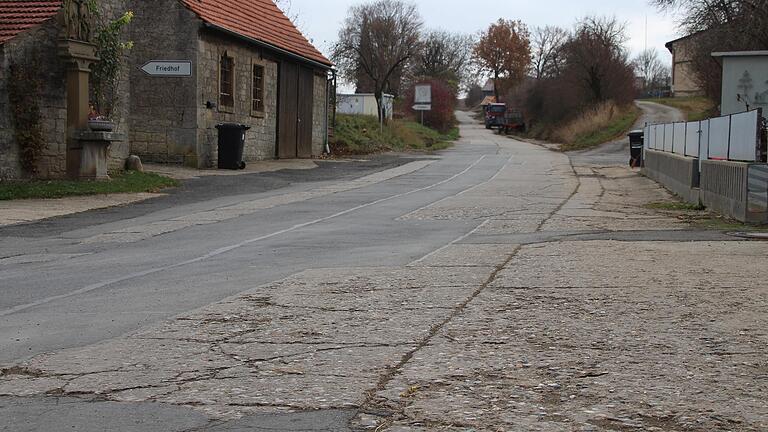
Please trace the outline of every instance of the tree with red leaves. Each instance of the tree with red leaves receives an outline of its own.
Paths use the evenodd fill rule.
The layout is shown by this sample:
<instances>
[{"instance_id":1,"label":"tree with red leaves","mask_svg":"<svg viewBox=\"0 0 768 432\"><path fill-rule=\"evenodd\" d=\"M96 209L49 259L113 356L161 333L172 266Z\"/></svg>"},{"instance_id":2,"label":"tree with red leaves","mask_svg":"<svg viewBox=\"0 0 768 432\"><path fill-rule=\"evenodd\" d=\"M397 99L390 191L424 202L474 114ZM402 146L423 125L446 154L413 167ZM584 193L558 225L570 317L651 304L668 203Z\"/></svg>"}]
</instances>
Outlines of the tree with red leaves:
<instances>
[{"instance_id":1,"label":"tree with red leaves","mask_svg":"<svg viewBox=\"0 0 768 432\"><path fill-rule=\"evenodd\" d=\"M424 112L424 125L443 133L449 132L456 124L455 112L457 101L457 96L453 87L446 82L439 79L429 78L420 81L408 89L406 96L409 112L414 115L417 119L421 119L421 114L412 110L412 107L415 103L415 85L430 85L432 89L432 110Z\"/></svg>"}]
</instances>

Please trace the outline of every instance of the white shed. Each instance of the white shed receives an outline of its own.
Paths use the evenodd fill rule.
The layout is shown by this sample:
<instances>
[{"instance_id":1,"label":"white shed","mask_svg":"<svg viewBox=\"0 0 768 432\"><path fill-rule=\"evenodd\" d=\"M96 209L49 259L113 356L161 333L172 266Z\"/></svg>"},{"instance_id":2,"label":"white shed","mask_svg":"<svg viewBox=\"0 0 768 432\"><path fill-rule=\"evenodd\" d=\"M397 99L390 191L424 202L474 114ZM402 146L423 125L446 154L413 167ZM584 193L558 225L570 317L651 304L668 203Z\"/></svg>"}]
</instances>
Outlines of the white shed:
<instances>
[{"instance_id":1,"label":"white shed","mask_svg":"<svg viewBox=\"0 0 768 432\"><path fill-rule=\"evenodd\" d=\"M711 55L722 61L723 71L721 115L729 115L759 108L763 108L763 115L768 115L768 51L744 51L740 52L716 52Z\"/></svg>"},{"instance_id":2,"label":"white shed","mask_svg":"<svg viewBox=\"0 0 768 432\"><path fill-rule=\"evenodd\" d=\"M374 94L337 94L337 112L343 114L349 114L378 116L378 106ZM394 95L384 94L384 107L385 117L390 119L393 117L394 99Z\"/></svg>"}]
</instances>

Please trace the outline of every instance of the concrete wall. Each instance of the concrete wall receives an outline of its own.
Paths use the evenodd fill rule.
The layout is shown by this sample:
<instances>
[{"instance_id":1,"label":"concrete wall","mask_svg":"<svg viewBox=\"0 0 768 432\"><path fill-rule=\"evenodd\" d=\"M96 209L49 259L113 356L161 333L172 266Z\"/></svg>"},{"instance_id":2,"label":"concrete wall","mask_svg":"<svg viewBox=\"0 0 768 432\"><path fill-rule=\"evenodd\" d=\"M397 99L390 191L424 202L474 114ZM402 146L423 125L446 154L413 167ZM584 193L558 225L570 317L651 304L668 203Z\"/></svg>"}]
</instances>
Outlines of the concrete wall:
<instances>
[{"instance_id":1,"label":"concrete wall","mask_svg":"<svg viewBox=\"0 0 768 432\"><path fill-rule=\"evenodd\" d=\"M228 36L212 31L203 31L199 43L199 97L197 104L203 108L207 100L216 103L218 107L211 109L201 108L198 112L198 126L197 131L198 149L202 167L211 167L216 165L218 136L215 126L219 123L227 122L244 124L251 127L246 136L244 155L245 161L272 159L276 156L277 128L278 63L267 57L261 49ZM219 70L220 58L225 51L234 59L235 69L235 103L232 109L219 106ZM252 112L252 68L255 63L265 67L264 96L264 112Z\"/></svg>"},{"instance_id":2,"label":"concrete wall","mask_svg":"<svg viewBox=\"0 0 768 432\"><path fill-rule=\"evenodd\" d=\"M131 25L131 37L135 44L130 54L129 78L131 83L129 108L130 138L131 152L140 156L145 161L168 163L181 163L195 167L199 166L197 139L197 127L199 104L198 89L198 31L202 24L198 17L176 0L132 0L132 5L135 17ZM192 77L179 77L175 78L147 76L140 67L151 60L187 60L192 62Z\"/></svg>"},{"instance_id":3,"label":"concrete wall","mask_svg":"<svg viewBox=\"0 0 768 432\"><path fill-rule=\"evenodd\" d=\"M768 166L764 164L755 164L721 161L702 161L701 202L709 209L743 222L754 223L768 223L768 208Z\"/></svg>"},{"instance_id":4,"label":"concrete wall","mask_svg":"<svg viewBox=\"0 0 768 432\"><path fill-rule=\"evenodd\" d=\"M763 108L764 114L768 115L768 55L762 56L734 57L723 57L723 77L721 110L722 116L747 111L747 103L739 100L739 95L745 96L750 106L750 109Z\"/></svg>"},{"instance_id":5,"label":"concrete wall","mask_svg":"<svg viewBox=\"0 0 768 432\"><path fill-rule=\"evenodd\" d=\"M666 188L680 197L685 200L694 203L699 203L699 187L700 183L699 170L699 160L694 158L680 156L674 154L651 150L646 150L645 157L645 166L643 170L643 174L652 179L660 183Z\"/></svg>"},{"instance_id":6,"label":"concrete wall","mask_svg":"<svg viewBox=\"0 0 768 432\"><path fill-rule=\"evenodd\" d=\"M25 32L0 46L0 179L18 178L26 176L19 163L19 148L15 138L15 129L12 114L14 101L9 100L8 90L9 80L9 68L12 63L34 66L32 70L38 71L29 79L35 79L42 85L38 98L41 114L41 124L44 138L47 145L38 164L38 178L60 178L66 176L66 71L64 63L58 56L57 42L59 31L57 20L51 20L36 29Z\"/></svg>"}]
</instances>

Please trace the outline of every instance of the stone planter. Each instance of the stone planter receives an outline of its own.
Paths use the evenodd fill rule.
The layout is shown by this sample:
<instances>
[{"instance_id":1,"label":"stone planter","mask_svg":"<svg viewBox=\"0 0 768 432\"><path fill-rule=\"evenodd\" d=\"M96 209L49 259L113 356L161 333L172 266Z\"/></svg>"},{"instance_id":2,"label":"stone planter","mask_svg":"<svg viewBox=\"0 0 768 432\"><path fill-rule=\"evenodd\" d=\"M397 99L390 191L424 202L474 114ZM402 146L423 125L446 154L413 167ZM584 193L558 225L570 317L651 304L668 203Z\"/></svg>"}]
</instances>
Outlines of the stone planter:
<instances>
[{"instance_id":1,"label":"stone planter","mask_svg":"<svg viewBox=\"0 0 768 432\"><path fill-rule=\"evenodd\" d=\"M91 131L98 132L110 132L114 131L115 127L115 123L111 121L107 120L88 120L88 126Z\"/></svg>"}]
</instances>

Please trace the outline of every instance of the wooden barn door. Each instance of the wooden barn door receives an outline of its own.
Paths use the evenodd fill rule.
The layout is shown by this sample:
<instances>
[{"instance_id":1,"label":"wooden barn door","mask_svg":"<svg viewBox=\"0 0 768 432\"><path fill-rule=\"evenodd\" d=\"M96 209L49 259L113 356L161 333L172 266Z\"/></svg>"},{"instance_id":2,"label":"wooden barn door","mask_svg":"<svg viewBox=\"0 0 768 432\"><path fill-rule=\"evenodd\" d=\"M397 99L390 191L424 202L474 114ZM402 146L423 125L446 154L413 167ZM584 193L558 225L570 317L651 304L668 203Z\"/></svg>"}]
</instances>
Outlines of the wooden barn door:
<instances>
[{"instance_id":1,"label":"wooden barn door","mask_svg":"<svg viewBox=\"0 0 768 432\"><path fill-rule=\"evenodd\" d=\"M279 90L278 137L277 142L278 146L277 155L279 159L306 158L312 157L312 139L314 74L311 69L300 67L297 63L282 62L280 67Z\"/></svg>"},{"instance_id":2,"label":"wooden barn door","mask_svg":"<svg viewBox=\"0 0 768 432\"><path fill-rule=\"evenodd\" d=\"M279 96L278 135L278 149L277 156L281 159L289 159L296 158L298 153L297 148L297 129L298 109L299 103L297 82L299 74L299 68L297 64L288 62L281 62L279 82Z\"/></svg>"},{"instance_id":3,"label":"wooden barn door","mask_svg":"<svg viewBox=\"0 0 768 432\"><path fill-rule=\"evenodd\" d=\"M311 158L312 154L312 136L314 96L314 74L312 70L307 68L301 68L299 75L298 89L299 93L298 126L298 158Z\"/></svg>"}]
</instances>

